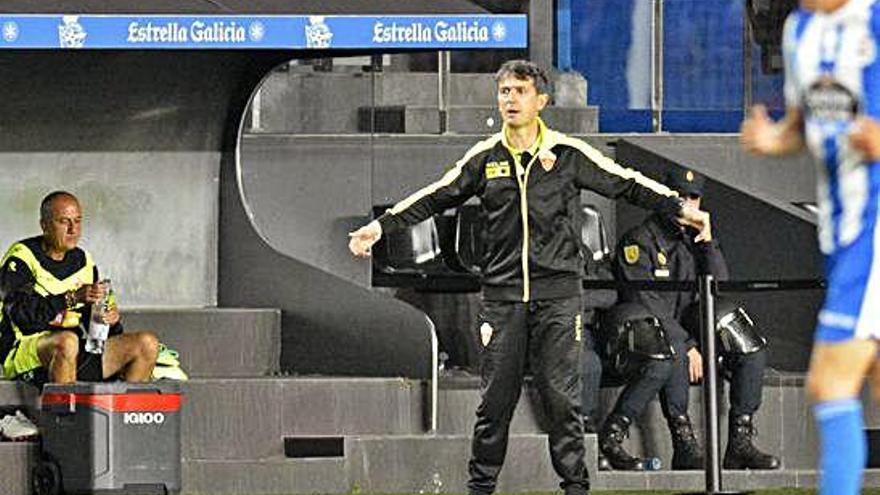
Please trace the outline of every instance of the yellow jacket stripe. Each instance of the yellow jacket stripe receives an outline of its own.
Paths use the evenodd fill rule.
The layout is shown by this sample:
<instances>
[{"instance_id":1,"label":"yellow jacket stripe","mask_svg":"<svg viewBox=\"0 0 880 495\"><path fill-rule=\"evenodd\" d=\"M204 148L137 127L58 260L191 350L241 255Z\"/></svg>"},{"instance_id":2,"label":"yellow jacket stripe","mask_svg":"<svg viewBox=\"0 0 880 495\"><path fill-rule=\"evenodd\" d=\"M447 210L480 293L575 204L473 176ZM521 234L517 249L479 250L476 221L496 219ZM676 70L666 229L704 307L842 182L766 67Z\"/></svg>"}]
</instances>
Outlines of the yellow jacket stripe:
<instances>
[{"instance_id":1,"label":"yellow jacket stripe","mask_svg":"<svg viewBox=\"0 0 880 495\"><path fill-rule=\"evenodd\" d=\"M84 250L86 263L81 269L61 281L42 266L28 247L21 243L16 243L9 249L0 262L0 266L5 265L10 258L16 258L23 261L35 278L35 291L42 296L58 295L77 288L81 285L93 283L94 269L94 263L90 254Z\"/></svg>"},{"instance_id":2,"label":"yellow jacket stripe","mask_svg":"<svg viewBox=\"0 0 880 495\"><path fill-rule=\"evenodd\" d=\"M5 265L7 261L13 258L25 264L35 279L34 291L43 297L58 295L77 288L82 284L89 284L94 283L94 263L90 254L84 250L85 262L83 267L61 281L42 266L29 248L22 243L17 243L10 247L0 262L0 266ZM22 339L22 333L14 321L9 321L10 326L15 334L17 340ZM0 322L6 316L0 311ZM77 309L85 306L81 303L76 305Z\"/></svg>"},{"instance_id":3,"label":"yellow jacket stripe","mask_svg":"<svg viewBox=\"0 0 880 495\"><path fill-rule=\"evenodd\" d=\"M666 186L645 176L639 172L632 169L624 167L583 141L569 137L563 134L556 132L552 132L553 135L551 141L569 146L576 149L583 154L592 162L597 166L607 172L621 177L625 179L633 179L637 183L661 195L669 197L677 197L678 193ZM546 143L544 144L548 150L552 145L546 146Z\"/></svg>"},{"instance_id":4,"label":"yellow jacket stripe","mask_svg":"<svg viewBox=\"0 0 880 495\"><path fill-rule=\"evenodd\" d=\"M395 215L405 210L422 198L431 194L442 187L450 185L460 176L465 165L477 154L488 150L501 140L501 134L499 133L476 144L456 163L455 167L450 170L439 180L415 192L392 207L388 212Z\"/></svg>"}]
</instances>

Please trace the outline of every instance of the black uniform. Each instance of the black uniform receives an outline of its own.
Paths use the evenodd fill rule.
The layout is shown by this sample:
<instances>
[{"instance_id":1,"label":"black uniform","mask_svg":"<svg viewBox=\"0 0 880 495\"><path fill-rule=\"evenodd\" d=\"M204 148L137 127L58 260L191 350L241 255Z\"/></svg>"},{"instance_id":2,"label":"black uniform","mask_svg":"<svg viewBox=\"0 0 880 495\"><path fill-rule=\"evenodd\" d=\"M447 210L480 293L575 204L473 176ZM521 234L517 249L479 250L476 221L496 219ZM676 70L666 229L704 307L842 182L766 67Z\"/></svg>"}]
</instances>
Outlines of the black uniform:
<instances>
[{"instance_id":1,"label":"black uniform","mask_svg":"<svg viewBox=\"0 0 880 495\"><path fill-rule=\"evenodd\" d=\"M622 197L635 204L671 215L679 211L682 203L669 189L613 162L585 143L548 129L541 121L538 141L533 149L515 155L505 140L503 131L474 146L443 178L399 203L378 219L384 233L416 223L478 195L486 221L482 267L483 308L480 317L480 334L484 344L481 366L481 403L477 410L468 487L471 493L493 493L506 451L509 424L520 394L524 370L528 359L550 425L549 438L552 463L562 480L561 486L567 493L583 493L590 487L584 461L583 430L580 414L580 378L578 369L581 353L581 283L583 263L573 215L580 207L580 190L589 189L612 198Z\"/></svg>"},{"instance_id":2,"label":"black uniform","mask_svg":"<svg viewBox=\"0 0 880 495\"><path fill-rule=\"evenodd\" d=\"M641 415L649 401L659 392L662 408L672 433L675 452L672 464L674 469L692 469L702 467L703 459L702 452L696 441L687 411L689 386L688 351L698 346L699 336L691 334L680 323L684 311L698 301L694 292L673 292L621 290L619 295L622 302L639 302L661 321L675 351L674 358L664 361L648 361L640 372L625 386L609 418L622 424ZM699 274L713 274L717 280L728 280L727 266L716 241L696 243L692 240L697 232L683 228L672 218L656 213L624 235L619 242L615 264L616 276L623 280L660 280L683 281L695 280ZM773 469L778 467L778 460L757 450L751 442L754 432L752 417L761 404L763 375L766 364L766 351L762 349L750 354L724 355L722 362L730 382L730 398L731 438L725 460L725 468L752 468Z\"/></svg>"},{"instance_id":3,"label":"black uniform","mask_svg":"<svg viewBox=\"0 0 880 495\"><path fill-rule=\"evenodd\" d=\"M671 280L676 281L695 280L698 274L713 274L718 281L728 279L728 268L716 241L693 243L694 232L684 230L670 219L654 214L642 224L626 233L619 243L616 264L617 275L623 280ZM627 385L614 410L630 417L637 417L658 390L666 417L687 415L688 389L688 368L687 351L698 345L699 336L690 334L680 323L683 311L697 300L694 292L624 291L620 293L621 300L639 302L649 309L662 323L677 353L671 362L661 361L652 362L647 365L662 369L660 373L647 371ZM724 363L734 375L731 384L731 414L752 414L760 407L762 378L766 359L765 350L743 356L725 356Z\"/></svg>"}]
</instances>

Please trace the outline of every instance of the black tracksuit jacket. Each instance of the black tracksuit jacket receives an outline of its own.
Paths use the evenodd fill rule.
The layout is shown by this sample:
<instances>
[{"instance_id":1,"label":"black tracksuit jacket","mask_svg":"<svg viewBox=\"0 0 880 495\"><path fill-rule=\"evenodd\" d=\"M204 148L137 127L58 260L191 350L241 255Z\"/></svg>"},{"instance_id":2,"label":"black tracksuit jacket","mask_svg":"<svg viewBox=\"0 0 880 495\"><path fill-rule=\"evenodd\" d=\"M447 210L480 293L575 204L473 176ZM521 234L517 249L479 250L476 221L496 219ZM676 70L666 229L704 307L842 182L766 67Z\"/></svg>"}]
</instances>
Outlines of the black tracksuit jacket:
<instances>
[{"instance_id":1,"label":"black tracksuit jacket","mask_svg":"<svg viewBox=\"0 0 880 495\"><path fill-rule=\"evenodd\" d=\"M384 234L406 226L415 224L449 208L459 206L472 196L479 196L486 221L484 258L482 264L483 297L487 300L522 301L562 298L580 295L583 269L583 260L579 250L580 237L575 220L580 204L580 190L588 189L610 198L623 198L635 205L667 214L680 211L681 203L672 190L614 162L584 142L549 129L541 122L537 158L526 152L516 162L505 142L503 131L475 145L441 179L406 198L378 218Z\"/></svg>"}]
</instances>

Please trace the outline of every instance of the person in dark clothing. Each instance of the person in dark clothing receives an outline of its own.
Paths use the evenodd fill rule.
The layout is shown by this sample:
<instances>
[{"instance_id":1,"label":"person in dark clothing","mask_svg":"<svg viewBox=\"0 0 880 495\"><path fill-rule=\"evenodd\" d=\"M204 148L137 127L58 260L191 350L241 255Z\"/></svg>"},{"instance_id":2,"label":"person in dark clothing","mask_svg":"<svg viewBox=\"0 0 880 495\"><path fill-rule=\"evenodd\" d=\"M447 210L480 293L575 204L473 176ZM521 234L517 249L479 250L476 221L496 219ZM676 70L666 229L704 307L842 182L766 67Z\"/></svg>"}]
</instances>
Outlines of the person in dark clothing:
<instances>
[{"instance_id":1,"label":"person in dark clothing","mask_svg":"<svg viewBox=\"0 0 880 495\"><path fill-rule=\"evenodd\" d=\"M481 395L473 437L468 486L470 494L492 494L506 453L509 424L520 395L524 370L530 366L548 423L551 460L566 495L585 494L590 488L584 460L583 428L580 407L581 382L579 368L582 347L581 302L583 260L574 226L574 213L580 206L580 191L586 188L612 198L624 198L637 205L679 217L681 221L702 230L709 215L684 204L674 191L612 161L584 142L546 128L538 115L549 101L548 79L543 69L528 61L509 61L496 73L498 106L504 123L502 131L475 145L441 179L406 198L378 218L350 234L349 248L355 256L368 256L374 243L384 234L414 224L448 208L463 204L469 197L478 196L485 219L485 253L482 263L482 307L479 331L482 344Z\"/></svg>"},{"instance_id":2,"label":"person in dark clothing","mask_svg":"<svg viewBox=\"0 0 880 495\"><path fill-rule=\"evenodd\" d=\"M638 302L660 321L675 352L672 360L648 361L637 376L626 385L600 432L600 449L615 470L643 470L643 461L628 454L621 445L633 420L641 415L648 403L658 392L673 440L672 469L703 469L703 452L694 435L692 424L687 412L689 385L702 379L703 365L698 343L699 336L688 331L681 324L683 313L695 304L697 296L692 292L644 291L624 289L618 294L621 302ZM728 269L718 243L711 234L696 243L688 231L672 218L661 213L650 216L641 224L625 233L619 241L615 266L616 277L625 281L663 280L676 281L695 280L698 274L713 274L717 280L728 280ZM775 469L779 467L778 459L757 449L752 442L755 431L753 416L760 406L762 381L766 360L766 349L748 354L723 356L723 364L731 378L729 439L723 466L729 469ZM677 191L691 207L700 209L705 178L691 170L677 168L667 173L666 184Z\"/></svg>"},{"instance_id":3,"label":"person in dark clothing","mask_svg":"<svg viewBox=\"0 0 880 495\"><path fill-rule=\"evenodd\" d=\"M90 320L92 303L102 300L105 289L99 282L98 270L90 254L78 246L82 216L79 200L69 192L57 191L45 196L40 207L40 224L44 234L16 242L7 251L0 263L0 288L3 294L2 311L0 315L0 354L6 379L18 379L38 385L46 382L69 383L76 381L99 381L118 374L129 382L149 381L158 353L158 339L150 332L124 333L117 307L112 303L106 312L103 320L110 325L109 335L102 355L84 352L85 333Z\"/></svg>"}]
</instances>

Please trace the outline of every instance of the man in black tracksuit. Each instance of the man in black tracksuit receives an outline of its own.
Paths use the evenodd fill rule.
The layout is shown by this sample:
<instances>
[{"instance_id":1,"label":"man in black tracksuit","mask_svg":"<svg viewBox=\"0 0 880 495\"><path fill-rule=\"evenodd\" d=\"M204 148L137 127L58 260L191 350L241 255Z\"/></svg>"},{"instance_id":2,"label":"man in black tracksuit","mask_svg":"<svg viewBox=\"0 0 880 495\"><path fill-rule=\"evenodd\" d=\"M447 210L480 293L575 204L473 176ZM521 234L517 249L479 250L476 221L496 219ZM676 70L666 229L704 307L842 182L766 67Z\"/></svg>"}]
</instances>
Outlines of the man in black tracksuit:
<instances>
[{"instance_id":1,"label":"man in black tracksuit","mask_svg":"<svg viewBox=\"0 0 880 495\"><path fill-rule=\"evenodd\" d=\"M600 450L614 469L629 470L643 470L642 460L628 455L621 444L633 419L640 416L649 402L659 391L662 409L672 435L674 451L672 469L703 469L702 447L697 443L687 411L689 383L702 379L702 357L698 347L699 339L696 328L685 329L681 323L684 312L693 309L698 297L694 292L675 292L632 290L620 290L619 301L639 303L660 321L675 351L672 360L647 361L636 376L625 386L599 434ZM711 235L702 242L694 242L691 234L673 218L657 212L623 235L618 244L614 275L620 280L694 281L698 274L712 274L718 280L729 279L727 265L717 242ZM754 433L753 416L761 404L762 382L766 361L766 350L762 349L750 354L724 354L723 363L731 378L729 440L724 462L725 469L776 469L779 465L778 459L758 450L751 441ZM691 170L677 168L668 172L665 183L677 191L693 207L700 208L705 178Z\"/></svg>"},{"instance_id":2,"label":"man in black tracksuit","mask_svg":"<svg viewBox=\"0 0 880 495\"><path fill-rule=\"evenodd\" d=\"M385 233L414 224L478 195L486 222L484 234L485 254L482 263L482 308L479 332L483 347L481 370L482 401L477 410L469 469L469 493L492 494L506 453L509 424L520 394L524 370L528 361L550 426L549 442L553 467L562 479L561 487L570 495L586 493L590 487L584 462L583 429L580 414L580 379L578 369L582 345L581 306L581 280L583 265L574 224L574 211L580 207L580 190L589 189L613 198L622 197L639 206L682 217L682 221L702 228L707 214L685 206L673 191L617 164L587 144L547 128L537 115L549 100L546 74L532 62L513 61L505 63L496 75L499 108L505 125L503 131L473 146L457 164L438 181L409 196L374 221L350 234L350 250L357 256L369 256L372 245Z\"/></svg>"}]
</instances>

